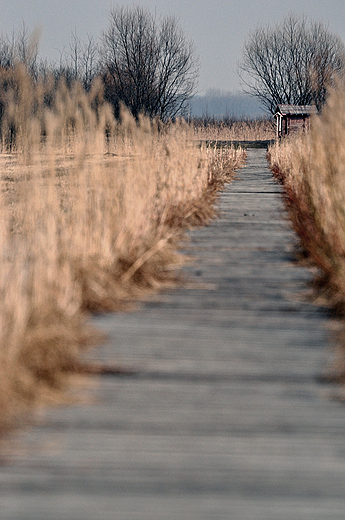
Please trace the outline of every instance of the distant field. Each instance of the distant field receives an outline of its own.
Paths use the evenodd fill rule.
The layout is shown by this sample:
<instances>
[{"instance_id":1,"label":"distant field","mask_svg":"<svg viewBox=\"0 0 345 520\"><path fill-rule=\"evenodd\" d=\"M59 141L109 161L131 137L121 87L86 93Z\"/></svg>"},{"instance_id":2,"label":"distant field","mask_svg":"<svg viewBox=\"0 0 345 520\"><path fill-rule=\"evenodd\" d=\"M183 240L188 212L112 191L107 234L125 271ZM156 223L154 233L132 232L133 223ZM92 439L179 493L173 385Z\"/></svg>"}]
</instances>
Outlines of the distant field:
<instances>
[{"instance_id":1,"label":"distant field","mask_svg":"<svg viewBox=\"0 0 345 520\"><path fill-rule=\"evenodd\" d=\"M241 120L226 118L222 120L218 120L211 118L195 118L190 124L193 130L196 139L203 141L267 141L275 139L275 125L273 120L264 118L249 120L245 119Z\"/></svg>"}]
</instances>

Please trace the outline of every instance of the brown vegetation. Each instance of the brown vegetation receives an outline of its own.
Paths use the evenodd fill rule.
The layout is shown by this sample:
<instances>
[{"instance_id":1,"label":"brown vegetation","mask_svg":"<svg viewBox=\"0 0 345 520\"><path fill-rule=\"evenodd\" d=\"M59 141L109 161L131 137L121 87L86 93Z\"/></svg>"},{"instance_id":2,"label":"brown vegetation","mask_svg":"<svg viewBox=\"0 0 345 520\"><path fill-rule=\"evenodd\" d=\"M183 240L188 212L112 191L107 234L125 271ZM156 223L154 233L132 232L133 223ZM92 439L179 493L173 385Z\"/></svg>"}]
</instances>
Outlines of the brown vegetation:
<instances>
[{"instance_id":1,"label":"brown vegetation","mask_svg":"<svg viewBox=\"0 0 345 520\"><path fill-rule=\"evenodd\" d=\"M264 118L249 120L226 118L219 120L212 118L196 118L189 122L196 139L200 141L260 141L273 140L275 137L275 126L272 120Z\"/></svg>"},{"instance_id":2,"label":"brown vegetation","mask_svg":"<svg viewBox=\"0 0 345 520\"><path fill-rule=\"evenodd\" d=\"M284 186L284 198L293 226L299 237L302 253L306 259L319 269L314 282L319 296L326 300L329 306L344 317L345 311L345 147L344 143L345 131L345 100L344 85L340 84L331 93L321 115L312 118L310 133L290 139L286 139L270 148L269 155L272 170L278 179Z\"/></svg>"},{"instance_id":3,"label":"brown vegetation","mask_svg":"<svg viewBox=\"0 0 345 520\"><path fill-rule=\"evenodd\" d=\"M0 428L10 424L25 410L61 392L66 386L72 373L80 366L78 357L81 349L94 341L97 335L85 326L86 312L116 310L149 291L176 283L176 270L184 261L177 249L184 228L205 222L214 215L215 192L244 160L244 152L230 149L221 152L196 146L189 127L183 121L168 125L140 116L138 122L123 108L120 122L114 119L110 106L104 102L101 85L95 83L87 94L78 82L69 89L62 80L56 90L50 82L34 82L23 66L18 65L13 69L1 71L1 138L2 142L0 190Z\"/></svg>"}]
</instances>

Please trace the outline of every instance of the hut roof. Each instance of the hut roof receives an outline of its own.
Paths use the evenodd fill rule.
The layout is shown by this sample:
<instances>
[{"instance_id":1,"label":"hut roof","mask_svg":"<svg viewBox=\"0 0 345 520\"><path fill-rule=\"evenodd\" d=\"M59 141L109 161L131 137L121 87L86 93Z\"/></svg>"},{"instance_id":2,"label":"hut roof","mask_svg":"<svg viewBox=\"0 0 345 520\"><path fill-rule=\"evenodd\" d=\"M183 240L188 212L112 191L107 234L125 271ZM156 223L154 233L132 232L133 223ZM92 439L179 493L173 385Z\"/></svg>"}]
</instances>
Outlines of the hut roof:
<instances>
[{"instance_id":1,"label":"hut roof","mask_svg":"<svg viewBox=\"0 0 345 520\"><path fill-rule=\"evenodd\" d=\"M315 105L296 105L282 104L278 104L276 110L276 114L279 114L283 116L286 115L301 115L299 116L307 115L316 114L317 112Z\"/></svg>"}]
</instances>

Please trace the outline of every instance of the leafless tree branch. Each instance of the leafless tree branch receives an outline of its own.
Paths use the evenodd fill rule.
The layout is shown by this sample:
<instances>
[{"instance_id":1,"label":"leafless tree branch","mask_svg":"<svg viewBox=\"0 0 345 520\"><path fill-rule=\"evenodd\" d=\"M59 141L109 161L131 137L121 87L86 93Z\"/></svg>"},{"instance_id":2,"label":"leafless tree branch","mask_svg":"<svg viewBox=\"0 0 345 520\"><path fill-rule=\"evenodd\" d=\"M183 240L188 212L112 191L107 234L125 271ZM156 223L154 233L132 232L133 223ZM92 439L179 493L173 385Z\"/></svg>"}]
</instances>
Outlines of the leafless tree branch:
<instances>
[{"instance_id":1,"label":"leafless tree branch","mask_svg":"<svg viewBox=\"0 0 345 520\"><path fill-rule=\"evenodd\" d=\"M319 110L324 104L328 89L334 82L336 76L345 74L345 47L341 39L336 35L332 34L324 24L315 22L309 22L306 18L291 14L284 19L282 23L272 28L270 26L260 27L250 34L244 46L242 62L240 64L240 75L248 93L260 99L264 108L269 112L273 113L278 103L303 105L315 103Z\"/></svg>"},{"instance_id":2,"label":"leafless tree branch","mask_svg":"<svg viewBox=\"0 0 345 520\"><path fill-rule=\"evenodd\" d=\"M141 112L153 117L158 116L163 119L172 118L181 113L188 100L193 95L198 74L198 64L192 43L187 41L175 18L167 17L159 22L146 9L139 7L121 7L112 9L108 30L103 33L100 62L105 88L105 94L118 114L121 102L125 104L137 118Z\"/></svg>"}]
</instances>

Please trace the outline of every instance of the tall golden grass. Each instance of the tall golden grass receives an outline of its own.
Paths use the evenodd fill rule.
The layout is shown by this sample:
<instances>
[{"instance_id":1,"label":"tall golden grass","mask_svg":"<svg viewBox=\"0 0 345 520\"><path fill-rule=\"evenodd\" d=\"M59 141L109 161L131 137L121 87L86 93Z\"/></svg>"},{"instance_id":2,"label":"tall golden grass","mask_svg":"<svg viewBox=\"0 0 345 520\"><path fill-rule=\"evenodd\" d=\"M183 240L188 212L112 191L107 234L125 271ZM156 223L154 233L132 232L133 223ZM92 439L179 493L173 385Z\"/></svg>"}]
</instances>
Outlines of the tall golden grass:
<instances>
[{"instance_id":1,"label":"tall golden grass","mask_svg":"<svg viewBox=\"0 0 345 520\"><path fill-rule=\"evenodd\" d=\"M286 204L293 226L299 237L301 246L305 255L319 270L319 275L315 281L317 286L332 307L344 315L345 309L345 89L342 83L330 92L326 105L321 114L312 119L310 132L291 139L284 140L270 148L269 155L272 170L284 186Z\"/></svg>"},{"instance_id":2,"label":"tall golden grass","mask_svg":"<svg viewBox=\"0 0 345 520\"><path fill-rule=\"evenodd\" d=\"M198 119L192 120L190 124L196 140L203 141L260 141L273 140L275 137L275 127L273 121L265 118L261 118L252 120L235 120L229 119L227 120L205 119Z\"/></svg>"},{"instance_id":3,"label":"tall golden grass","mask_svg":"<svg viewBox=\"0 0 345 520\"><path fill-rule=\"evenodd\" d=\"M44 83L34 82L23 66L18 65L14 70L0 72L2 114L1 123L0 280L0 428L12 423L21 412L65 388L70 374L78 368L80 350L95 338L85 323L86 312L115 310L147 291L173 284L176 280L176 268L183 263L183 256L177 252L182 229L206 221L215 214L214 204L216 191L244 161L244 151L232 149L220 152L196 146L189 127L182 121L165 125L141 116L137 122L124 108L120 122L114 119L110 106L103 101L101 85L96 82L87 94L77 82L71 89L62 80L57 87L50 79Z\"/></svg>"}]
</instances>

